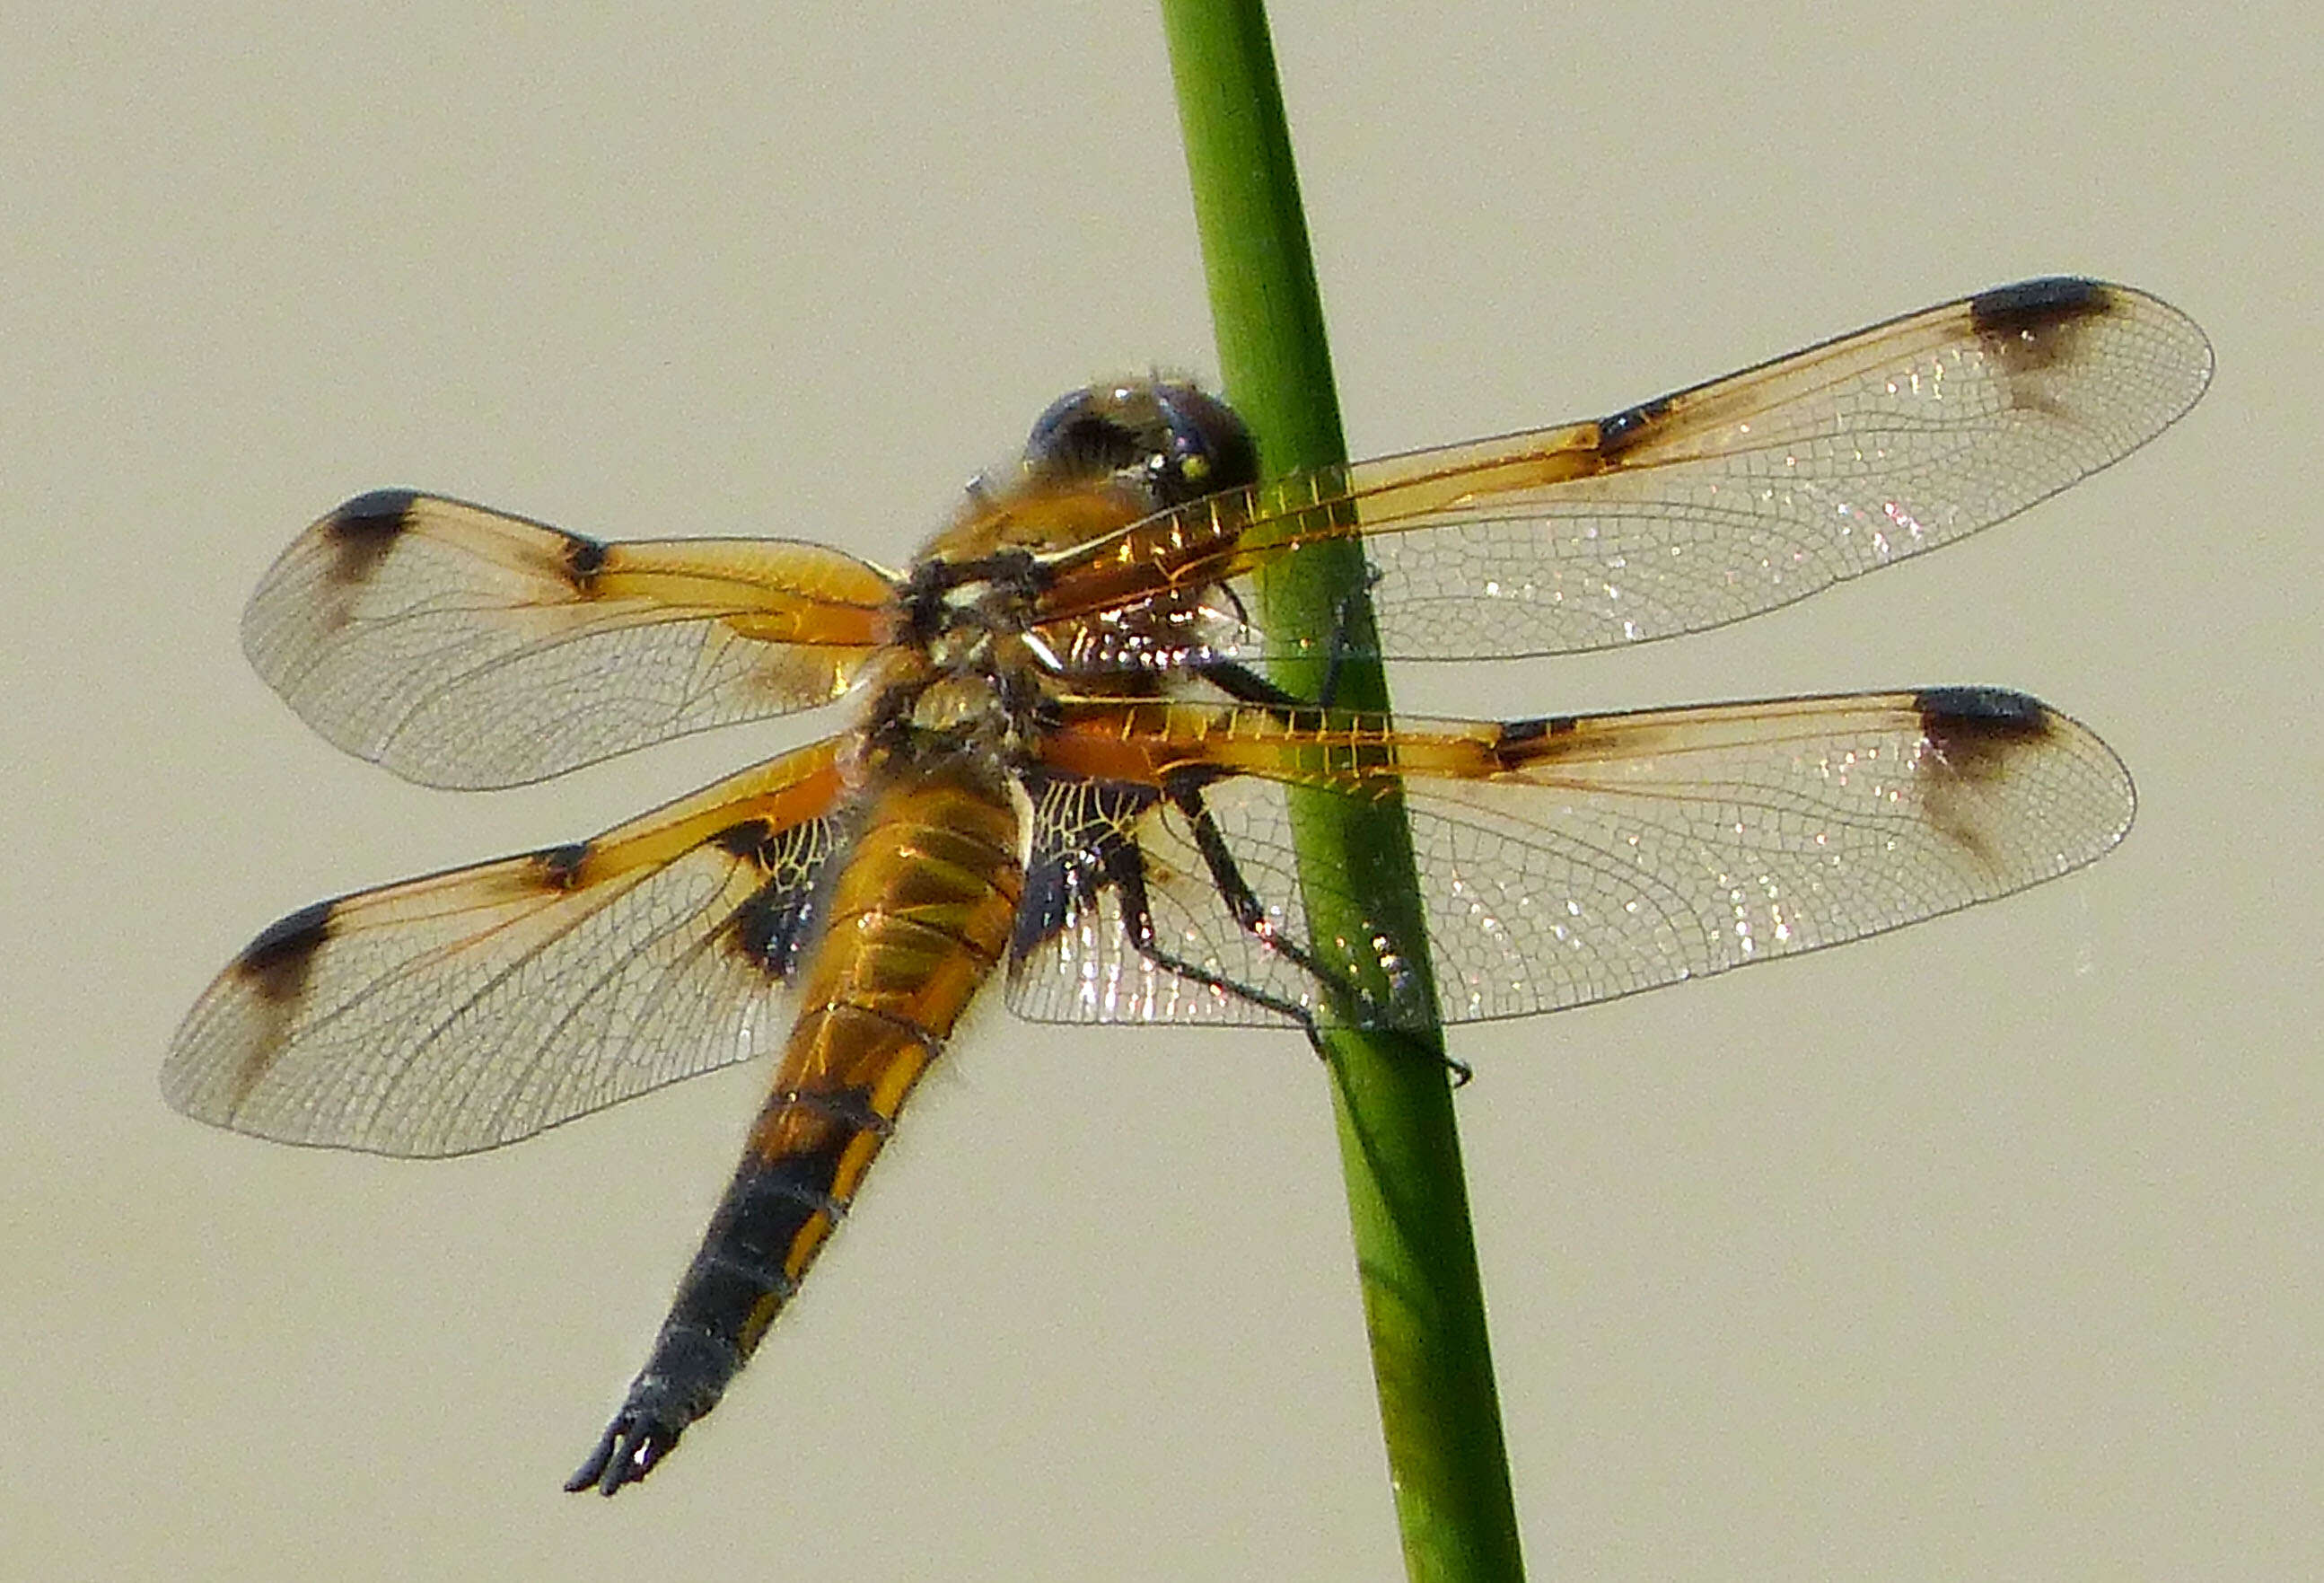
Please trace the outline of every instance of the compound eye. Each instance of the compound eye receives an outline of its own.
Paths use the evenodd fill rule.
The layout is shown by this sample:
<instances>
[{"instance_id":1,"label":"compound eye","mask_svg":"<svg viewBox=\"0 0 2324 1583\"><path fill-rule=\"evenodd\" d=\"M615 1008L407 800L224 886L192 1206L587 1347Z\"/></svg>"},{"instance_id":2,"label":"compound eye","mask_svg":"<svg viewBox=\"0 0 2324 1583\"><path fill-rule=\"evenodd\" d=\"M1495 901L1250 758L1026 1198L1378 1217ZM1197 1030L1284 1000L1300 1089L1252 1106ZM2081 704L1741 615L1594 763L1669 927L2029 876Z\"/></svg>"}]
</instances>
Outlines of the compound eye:
<instances>
[{"instance_id":1,"label":"compound eye","mask_svg":"<svg viewBox=\"0 0 2324 1583\"><path fill-rule=\"evenodd\" d=\"M1137 427L1138 415L1128 409L1127 400L1133 393L1124 388L1098 386L1072 392L1056 400L1034 422L1025 449L1025 467L1036 476L1061 481L1096 480L1142 468L1151 454L1151 444Z\"/></svg>"},{"instance_id":2,"label":"compound eye","mask_svg":"<svg viewBox=\"0 0 2324 1583\"><path fill-rule=\"evenodd\" d=\"M1167 443L1157 453L1154 490L1162 505L1168 505L1258 482L1259 466L1256 444L1241 420L1226 403L1189 384L1164 382L1157 384L1151 391Z\"/></svg>"},{"instance_id":3,"label":"compound eye","mask_svg":"<svg viewBox=\"0 0 2324 1583\"><path fill-rule=\"evenodd\" d=\"M1115 480L1135 486L1158 509L1218 491L1256 481L1257 450L1242 421L1224 403L1187 383L1142 380L1077 390L1052 403L1035 422L1025 450L1025 467L1036 477L1059 482Z\"/></svg>"}]
</instances>

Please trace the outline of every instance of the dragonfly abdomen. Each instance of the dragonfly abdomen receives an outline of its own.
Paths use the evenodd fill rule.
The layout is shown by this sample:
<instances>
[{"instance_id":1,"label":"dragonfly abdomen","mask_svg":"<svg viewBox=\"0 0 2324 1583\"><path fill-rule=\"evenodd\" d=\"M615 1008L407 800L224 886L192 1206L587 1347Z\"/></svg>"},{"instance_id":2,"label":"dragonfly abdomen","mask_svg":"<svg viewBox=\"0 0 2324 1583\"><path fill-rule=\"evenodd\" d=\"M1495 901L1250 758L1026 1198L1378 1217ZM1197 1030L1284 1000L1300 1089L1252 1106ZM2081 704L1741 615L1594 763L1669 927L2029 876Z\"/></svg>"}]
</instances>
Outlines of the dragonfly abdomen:
<instances>
[{"instance_id":1,"label":"dragonfly abdomen","mask_svg":"<svg viewBox=\"0 0 2324 1583\"><path fill-rule=\"evenodd\" d=\"M997 769L948 754L906 769L872 793L855 841L829 883L819 938L795 984L801 1009L742 1158L678 1292L651 1356L595 1454L568 1486L613 1490L645 1475L692 1421L709 1412L794 1292L855 1195L903 1105L1007 947L1023 886L1017 809Z\"/></svg>"}]
</instances>

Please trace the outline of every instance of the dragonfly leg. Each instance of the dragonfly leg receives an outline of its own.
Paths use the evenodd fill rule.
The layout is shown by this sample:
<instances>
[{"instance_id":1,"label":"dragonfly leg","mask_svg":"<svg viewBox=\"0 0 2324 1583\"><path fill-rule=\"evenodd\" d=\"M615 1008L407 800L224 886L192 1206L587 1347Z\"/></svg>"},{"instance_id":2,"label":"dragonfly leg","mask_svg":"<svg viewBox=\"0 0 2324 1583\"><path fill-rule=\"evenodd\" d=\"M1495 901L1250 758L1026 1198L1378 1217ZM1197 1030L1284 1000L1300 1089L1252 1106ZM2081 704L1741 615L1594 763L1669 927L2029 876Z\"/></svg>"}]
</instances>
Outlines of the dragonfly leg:
<instances>
[{"instance_id":1,"label":"dragonfly leg","mask_svg":"<svg viewBox=\"0 0 2324 1583\"><path fill-rule=\"evenodd\" d=\"M1134 847L1123 847L1120 856L1127 860L1110 864L1108 878L1116 890L1126 930L1138 953L1157 967L1174 975L1238 997L1296 1022L1320 1051L1318 1030L1312 1011L1299 1003L1233 980L1165 950L1159 941L1146 886L1142 857Z\"/></svg>"},{"instance_id":2,"label":"dragonfly leg","mask_svg":"<svg viewBox=\"0 0 2324 1583\"><path fill-rule=\"evenodd\" d=\"M1337 602L1327 643L1324 676L1314 700L1303 699L1239 662L1220 661L1194 665L1195 671L1238 700L1279 710L1307 708L1334 708L1347 659L1356 649L1350 637L1357 596L1350 593ZM1382 579L1379 568L1366 565L1366 593Z\"/></svg>"},{"instance_id":3,"label":"dragonfly leg","mask_svg":"<svg viewBox=\"0 0 2324 1583\"><path fill-rule=\"evenodd\" d=\"M1353 1011L1367 1000L1355 983L1325 964L1268 915L1268 910L1240 874L1240 867L1203 799L1199 785L1166 788L1166 793L1189 821L1190 831L1216 892L1239 927L1315 979L1329 1001ZM1268 998L1242 986L1231 986L1256 1003L1280 1010L1279 997ZM1299 1020L1313 1041L1317 1041L1318 1023L1303 1006Z\"/></svg>"},{"instance_id":4,"label":"dragonfly leg","mask_svg":"<svg viewBox=\"0 0 2324 1583\"><path fill-rule=\"evenodd\" d=\"M1334 707L1345 664L1352 648L1349 636L1359 593L1350 592L1336 601L1327 652L1325 673L1316 699L1317 707L1328 709ZM1367 561L1361 597L1368 598L1370 590L1380 582L1383 575L1379 569Z\"/></svg>"},{"instance_id":5,"label":"dragonfly leg","mask_svg":"<svg viewBox=\"0 0 2324 1583\"><path fill-rule=\"evenodd\" d=\"M1198 674L1239 701L1282 712L1316 708L1244 665L1231 662L1208 662L1195 668Z\"/></svg>"},{"instance_id":6,"label":"dragonfly leg","mask_svg":"<svg viewBox=\"0 0 2324 1583\"><path fill-rule=\"evenodd\" d=\"M1166 792L1188 819L1194 838L1221 899L1241 928L1307 973L1323 987L1329 1001L1349 1011L1359 1027L1372 1021L1361 1014L1362 1008L1377 1003L1346 975L1324 964L1310 949L1291 939L1268 919L1264 906L1244 879L1227 843L1203 801L1199 787L1187 786ZM1224 986L1259 1004L1296 1018L1320 1058L1327 1055L1317 1018L1304 1007L1293 1008L1288 1002L1231 984ZM1456 1088L1465 1086L1474 1073L1466 1064L1441 1052L1438 1056ZM1175 971L1187 970L1154 958ZM1213 976L1195 974L1205 982Z\"/></svg>"}]
</instances>

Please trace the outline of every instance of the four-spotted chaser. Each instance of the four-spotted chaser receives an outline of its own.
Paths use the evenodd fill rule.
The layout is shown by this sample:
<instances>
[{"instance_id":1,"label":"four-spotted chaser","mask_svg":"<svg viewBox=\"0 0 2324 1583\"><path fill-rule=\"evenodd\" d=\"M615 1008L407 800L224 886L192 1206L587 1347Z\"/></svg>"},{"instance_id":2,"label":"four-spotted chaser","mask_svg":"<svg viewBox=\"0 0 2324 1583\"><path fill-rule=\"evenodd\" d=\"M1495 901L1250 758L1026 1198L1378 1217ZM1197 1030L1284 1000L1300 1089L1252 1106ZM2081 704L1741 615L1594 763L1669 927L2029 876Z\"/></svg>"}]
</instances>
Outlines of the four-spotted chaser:
<instances>
[{"instance_id":1,"label":"four-spotted chaser","mask_svg":"<svg viewBox=\"0 0 2324 1583\"><path fill-rule=\"evenodd\" d=\"M205 1122L295 1143L432 1157L498 1146L681 1078L779 1049L770 1093L642 1373L570 1488L614 1491L646 1476L718 1398L791 1297L973 995L997 973L1017 1014L1044 1022L1400 1026L1543 1013L1865 936L2018 890L2093 861L2126 834L2135 801L2123 764L2089 730L2024 694L1970 686L1494 722L1394 718L1288 695L1253 666L1348 635L1269 632L1253 614L1251 575L1305 543L1355 536L1370 568L1379 657L1489 659L1608 648L1737 621L1990 525L2126 455L2187 411L2208 382L2211 354L2197 326L2153 297L2087 280L2045 278L1950 302L1600 420L1262 481L1255 444L1227 406L1185 383L1143 378L1073 393L1039 418L1019 467L973 486L952 523L898 573L813 543L729 538L605 543L456 501L400 490L361 495L311 525L265 576L243 623L249 658L302 717L337 745L417 782L465 789L521 784L686 733L863 696L853 725L591 838L315 903L267 928L208 988L179 1032L162 1077L169 1102ZM1296 867L1285 800L1295 786L1407 803L1428 938L1307 936L1311 900L1365 916L1362 877Z\"/></svg>"}]
</instances>

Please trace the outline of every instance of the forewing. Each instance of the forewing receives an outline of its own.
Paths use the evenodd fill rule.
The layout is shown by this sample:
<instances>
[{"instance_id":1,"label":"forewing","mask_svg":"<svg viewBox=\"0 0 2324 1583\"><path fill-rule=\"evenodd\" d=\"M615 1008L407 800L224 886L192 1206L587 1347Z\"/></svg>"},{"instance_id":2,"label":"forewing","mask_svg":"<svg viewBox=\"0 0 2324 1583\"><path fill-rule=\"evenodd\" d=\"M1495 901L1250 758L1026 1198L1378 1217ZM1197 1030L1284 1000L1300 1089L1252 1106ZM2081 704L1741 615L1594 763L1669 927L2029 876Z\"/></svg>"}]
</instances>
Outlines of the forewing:
<instances>
[{"instance_id":1,"label":"forewing","mask_svg":"<svg viewBox=\"0 0 2324 1583\"><path fill-rule=\"evenodd\" d=\"M1220 991L1206 977L1249 986L1322 1022L1406 1026L1429 1006L1428 982L1401 965L1425 956L1439 1018L1459 1023L1553 1011L1862 937L2011 893L2089 863L2120 840L2133 817L2133 787L2118 759L2087 728L2024 695L1987 689L1941 689L1502 723L1385 721L1345 714L1290 717L1234 706L1084 706L1046 753L1057 766L1123 788L1211 779L1199 796L1275 930L1304 946L1344 982L1373 965L1406 998L1349 1006L1230 912L1192 845L1184 811L1163 798L1121 810L1113 822L1153 860L1143 882L1161 951L1202 968L1200 978L1166 970L1130 937L1120 887L1093 884L1014 965L1011 1004L1038 1021L1216 1023L1279 1020L1262 1004ZM1307 940L1308 906L1323 898L1346 917L1366 918L1366 875L1302 876L1293 850L1285 789L1295 784L1371 799L1403 786L1430 935L1424 953L1369 921L1342 940Z\"/></svg>"},{"instance_id":2,"label":"forewing","mask_svg":"<svg viewBox=\"0 0 2324 1583\"><path fill-rule=\"evenodd\" d=\"M2209 378L2211 352L2199 328L2166 303L2130 289L2079 279L2043 279L2002 287L1875 327L1600 420L1358 464L1204 500L1102 539L1062 558L1047 604L1050 645L1091 671L1167 665L1192 657L1257 658L1295 648L1259 631L1246 577L1299 544L1360 534L1378 579L1371 591L1382 654L1406 659L1474 659L1583 651L1705 629L1759 613L1991 525L2121 458L2157 434L2196 402Z\"/></svg>"},{"instance_id":3,"label":"forewing","mask_svg":"<svg viewBox=\"0 0 2324 1583\"><path fill-rule=\"evenodd\" d=\"M410 1156L449 1155L500 1145L676 1079L752 1057L783 1037L775 1000L813 923L819 875L840 838L842 784L831 740L763 764L594 838L342 897L293 912L261 934L202 995L178 1032L161 1078L171 1105L205 1122L281 1141Z\"/></svg>"},{"instance_id":4,"label":"forewing","mask_svg":"<svg viewBox=\"0 0 2324 1583\"><path fill-rule=\"evenodd\" d=\"M880 635L881 609L890 585L885 574L834 549L791 542L708 539L604 543L471 505L402 490L359 495L314 523L275 561L244 617L244 645L254 665L307 722L337 745L420 783L468 789L518 784L688 732L824 704L845 690Z\"/></svg>"}]
</instances>

